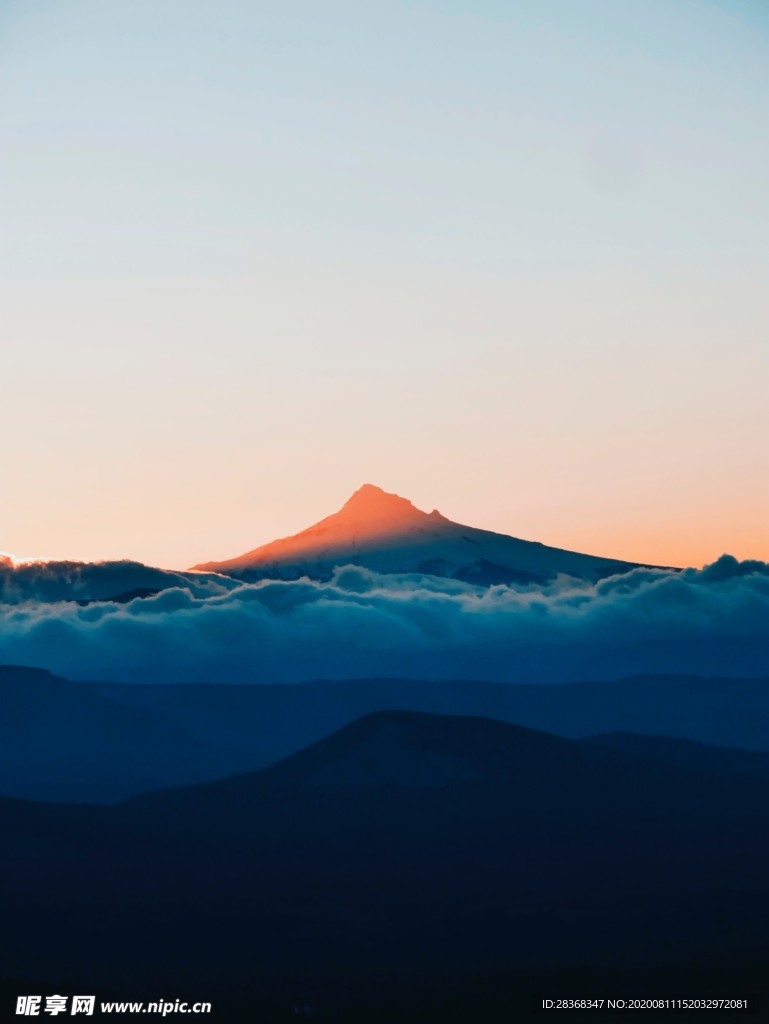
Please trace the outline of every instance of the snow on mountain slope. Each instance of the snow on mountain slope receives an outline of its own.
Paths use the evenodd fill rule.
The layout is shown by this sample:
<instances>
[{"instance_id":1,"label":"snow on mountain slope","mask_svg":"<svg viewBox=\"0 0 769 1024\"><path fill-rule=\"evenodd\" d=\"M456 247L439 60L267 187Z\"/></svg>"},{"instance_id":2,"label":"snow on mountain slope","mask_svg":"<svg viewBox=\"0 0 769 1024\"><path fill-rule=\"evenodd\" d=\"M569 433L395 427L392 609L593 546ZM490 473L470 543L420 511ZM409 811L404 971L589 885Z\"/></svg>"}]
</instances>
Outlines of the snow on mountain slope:
<instances>
[{"instance_id":1,"label":"snow on mountain slope","mask_svg":"<svg viewBox=\"0 0 769 1024\"><path fill-rule=\"evenodd\" d=\"M354 493L340 510L294 536L277 540L234 558L195 566L197 571L211 571L249 580L268 578L295 579L304 576L327 580L338 566L354 564L382 573L421 573L459 579L481 585L504 583L543 583L561 573L593 581L635 568L637 564L567 551L452 522L435 510L426 514L404 498L367 483Z\"/></svg>"}]
</instances>

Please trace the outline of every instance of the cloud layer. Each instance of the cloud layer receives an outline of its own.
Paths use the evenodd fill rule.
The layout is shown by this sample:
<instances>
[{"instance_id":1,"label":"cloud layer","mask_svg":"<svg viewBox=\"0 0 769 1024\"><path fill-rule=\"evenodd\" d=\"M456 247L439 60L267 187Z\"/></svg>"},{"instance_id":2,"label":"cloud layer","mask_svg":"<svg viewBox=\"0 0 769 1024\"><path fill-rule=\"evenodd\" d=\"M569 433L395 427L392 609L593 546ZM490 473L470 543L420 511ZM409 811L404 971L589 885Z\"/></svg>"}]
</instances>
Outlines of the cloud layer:
<instances>
[{"instance_id":1,"label":"cloud layer","mask_svg":"<svg viewBox=\"0 0 769 1024\"><path fill-rule=\"evenodd\" d=\"M236 581L214 574L168 571L129 561L117 561L98 563L28 561L14 565L12 558L0 555L0 609L4 605L17 605L32 602L97 601L122 596L136 589L161 590L177 587L187 589L193 596L202 598L232 590L238 585Z\"/></svg>"},{"instance_id":2,"label":"cloud layer","mask_svg":"<svg viewBox=\"0 0 769 1024\"><path fill-rule=\"evenodd\" d=\"M637 672L671 672L769 676L769 564L739 561L725 556L709 567L677 573L640 569L590 585L562 576L547 588L497 586L484 589L456 581L417 575L385 576L351 565L338 570L330 583L267 581L251 585L212 575L170 574L127 563L74 567L66 563L0 568L1 595L6 603L0 615L0 662L41 666L72 678L170 682L198 681L287 682L324 678L391 676L545 682L609 678ZM157 595L124 603L104 601L83 606L74 601L94 594L95 580L109 592L137 586L165 587Z\"/></svg>"}]
</instances>

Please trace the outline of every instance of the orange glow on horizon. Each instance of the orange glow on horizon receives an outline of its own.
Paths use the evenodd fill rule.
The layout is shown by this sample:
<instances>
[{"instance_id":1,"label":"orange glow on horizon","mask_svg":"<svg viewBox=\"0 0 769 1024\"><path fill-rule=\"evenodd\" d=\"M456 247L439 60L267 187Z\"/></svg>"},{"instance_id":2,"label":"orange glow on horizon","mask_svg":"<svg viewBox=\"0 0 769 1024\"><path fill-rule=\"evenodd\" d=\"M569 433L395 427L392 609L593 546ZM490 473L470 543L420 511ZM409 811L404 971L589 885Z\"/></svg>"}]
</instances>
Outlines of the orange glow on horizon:
<instances>
[{"instance_id":1,"label":"orange glow on horizon","mask_svg":"<svg viewBox=\"0 0 769 1024\"><path fill-rule=\"evenodd\" d=\"M451 507L443 507L440 512L453 522L587 554L647 564L700 568L727 553L740 560L755 559L769 562L769 541L765 524L747 512L737 519L732 509L711 507L711 516L694 521L681 512L653 506L628 514L628 508L595 509L583 498L566 507L544 509L531 498L512 511L499 503L493 509L482 508L476 499L463 503L456 494ZM218 515L222 508L199 504L179 519L168 506L158 508L154 522L132 521L101 523L98 535L79 522L80 530L59 528L60 538L54 547L41 522L38 530L41 547L56 555L23 557L0 551L0 560L7 558L15 565L52 561L86 561L131 560L170 569L185 569L211 561L231 559L268 543L282 548L295 534L310 530L340 509L340 503L330 499L322 516L314 514L321 505L321 499L311 502L313 511L303 515L301 508L290 502L262 509L264 521L254 522L248 511L234 513L228 504L226 517ZM417 509L432 510L433 503L413 501ZM409 518L404 509L395 526L405 525ZM376 528L386 536L389 524L383 521Z\"/></svg>"}]
</instances>

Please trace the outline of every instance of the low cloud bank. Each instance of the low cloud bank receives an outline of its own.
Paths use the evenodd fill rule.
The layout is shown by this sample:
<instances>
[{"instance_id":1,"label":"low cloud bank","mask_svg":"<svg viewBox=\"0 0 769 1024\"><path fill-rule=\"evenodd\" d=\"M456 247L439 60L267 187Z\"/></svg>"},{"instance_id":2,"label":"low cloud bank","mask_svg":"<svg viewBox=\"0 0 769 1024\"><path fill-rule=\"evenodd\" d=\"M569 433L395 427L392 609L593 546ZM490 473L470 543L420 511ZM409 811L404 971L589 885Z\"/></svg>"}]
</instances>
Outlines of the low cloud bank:
<instances>
[{"instance_id":1,"label":"low cloud bank","mask_svg":"<svg viewBox=\"0 0 769 1024\"><path fill-rule=\"evenodd\" d=\"M8 557L0 557L0 611L3 605L17 605L32 602L92 601L118 597L137 589L160 590L176 587L184 588L197 597L206 597L223 593L238 586L236 581L214 574L169 571L126 560L96 563L87 563L64 561L40 562L33 561L16 564Z\"/></svg>"},{"instance_id":2,"label":"low cloud bank","mask_svg":"<svg viewBox=\"0 0 769 1024\"><path fill-rule=\"evenodd\" d=\"M562 576L545 588L496 586L485 589L456 581L421 575L381 575L352 565L339 569L329 583L266 581L251 585L208 574L170 574L121 562L110 567L0 566L0 663L37 665L75 679L174 682L289 682L325 678L389 676L543 682L603 679L644 672L769 676L769 564L724 556L708 567L674 572L641 568L591 585ZM154 596L122 604L108 602L81 606L72 601L117 593L136 586L166 588ZM93 593L96 578L105 593ZM30 570L10 582L6 576Z\"/></svg>"}]
</instances>

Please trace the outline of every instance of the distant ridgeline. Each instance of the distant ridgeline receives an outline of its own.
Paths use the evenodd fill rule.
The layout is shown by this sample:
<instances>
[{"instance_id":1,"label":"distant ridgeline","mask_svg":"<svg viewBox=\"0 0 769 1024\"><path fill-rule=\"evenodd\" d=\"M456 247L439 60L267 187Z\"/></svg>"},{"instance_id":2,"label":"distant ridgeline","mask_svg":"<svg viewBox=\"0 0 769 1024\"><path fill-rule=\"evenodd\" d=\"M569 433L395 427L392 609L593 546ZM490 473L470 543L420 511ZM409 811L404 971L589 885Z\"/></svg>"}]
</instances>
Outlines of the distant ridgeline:
<instances>
[{"instance_id":1,"label":"distant ridgeline","mask_svg":"<svg viewBox=\"0 0 769 1024\"><path fill-rule=\"evenodd\" d=\"M741 680L655 677L555 686L494 684L478 681L440 681L376 679L269 685L164 685L73 682L37 669L0 665L0 795L42 800L109 802L157 788L203 782L266 767L369 714L394 708L418 712L484 717L577 739L599 736L601 745L615 745L657 759L719 766L725 757L733 770L766 775L769 758L769 679ZM720 755L715 748L731 748Z\"/></svg>"}]
</instances>

